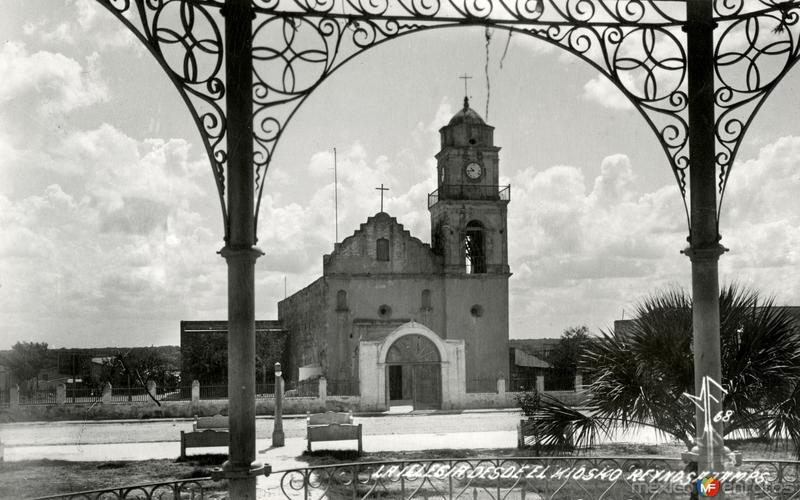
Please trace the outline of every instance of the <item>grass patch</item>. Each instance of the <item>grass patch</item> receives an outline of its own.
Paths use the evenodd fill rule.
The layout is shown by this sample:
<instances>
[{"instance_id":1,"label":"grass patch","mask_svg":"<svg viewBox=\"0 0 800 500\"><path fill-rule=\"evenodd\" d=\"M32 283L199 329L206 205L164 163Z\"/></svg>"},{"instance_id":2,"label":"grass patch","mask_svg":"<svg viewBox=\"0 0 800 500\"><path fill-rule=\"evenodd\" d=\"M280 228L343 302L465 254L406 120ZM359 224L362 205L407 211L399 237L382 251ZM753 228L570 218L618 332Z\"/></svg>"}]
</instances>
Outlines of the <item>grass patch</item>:
<instances>
[{"instance_id":1,"label":"grass patch","mask_svg":"<svg viewBox=\"0 0 800 500\"><path fill-rule=\"evenodd\" d=\"M213 456L209 457L200 455L198 460L191 459L182 462L167 460L96 462L77 462L57 460L39 460L12 462L0 463L0 498L14 500L50 495L158 482L164 482L209 476L212 468L221 465L227 456ZM213 490L224 490L226 487L224 482L206 484Z\"/></svg>"}]
</instances>

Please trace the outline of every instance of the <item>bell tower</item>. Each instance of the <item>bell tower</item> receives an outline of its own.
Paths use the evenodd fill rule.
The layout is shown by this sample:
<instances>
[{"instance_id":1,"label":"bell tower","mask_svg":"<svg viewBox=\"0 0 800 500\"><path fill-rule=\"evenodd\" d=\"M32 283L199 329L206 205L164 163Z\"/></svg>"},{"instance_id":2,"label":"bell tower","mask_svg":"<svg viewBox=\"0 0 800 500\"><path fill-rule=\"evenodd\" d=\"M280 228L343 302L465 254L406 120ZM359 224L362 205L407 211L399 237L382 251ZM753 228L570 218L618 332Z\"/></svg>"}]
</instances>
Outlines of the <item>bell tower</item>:
<instances>
[{"instance_id":1,"label":"bell tower","mask_svg":"<svg viewBox=\"0 0 800 500\"><path fill-rule=\"evenodd\" d=\"M440 129L441 151L436 154L438 189L429 195L429 210L431 214L432 243L435 252L444 257L445 274L509 274L507 240L507 208L510 198L510 186L499 186L499 148L493 144L493 127L487 124L469 105L469 100L465 96L463 108L455 114L448 124Z\"/></svg>"},{"instance_id":2,"label":"bell tower","mask_svg":"<svg viewBox=\"0 0 800 500\"><path fill-rule=\"evenodd\" d=\"M508 347L509 327L509 279L511 275L508 264L507 209L510 198L510 186L499 186L499 147L494 145L493 130L470 106L466 97L464 105L440 131L441 149L437 155L437 190L429 195L433 251L441 256L444 311L444 336L449 339L463 339L466 345L466 392L490 392L495 390L498 376L508 377L509 355Z\"/></svg>"}]
</instances>

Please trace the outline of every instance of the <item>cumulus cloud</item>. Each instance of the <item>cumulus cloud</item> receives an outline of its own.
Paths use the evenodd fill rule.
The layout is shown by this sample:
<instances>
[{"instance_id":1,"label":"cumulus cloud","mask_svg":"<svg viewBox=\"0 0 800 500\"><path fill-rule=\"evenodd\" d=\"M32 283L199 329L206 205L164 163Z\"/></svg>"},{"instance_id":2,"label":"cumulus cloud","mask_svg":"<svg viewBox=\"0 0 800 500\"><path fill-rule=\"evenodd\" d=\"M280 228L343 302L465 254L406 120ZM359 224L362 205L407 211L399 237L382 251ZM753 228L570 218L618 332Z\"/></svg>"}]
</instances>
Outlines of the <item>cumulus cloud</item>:
<instances>
[{"instance_id":1,"label":"cumulus cloud","mask_svg":"<svg viewBox=\"0 0 800 500\"><path fill-rule=\"evenodd\" d=\"M103 125L93 130L77 130L41 153L49 158L51 177L64 179L64 184L51 184L27 196L0 195L0 226L4 235L0 242L0 317L10 319L9 335L31 335L30 331L58 318L82 319L94 325L81 335L100 337L95 325L104 322L115 324L135 318L161 318L176 315L176 309L218 311L224 297L225 263L214 253L221 245L221 227L209 227L209 215L198 213L216 197L201 187L197 179L205 163L184 140L135 140L114 127ZM124 345L131 330L104 333L110 344ZM51 340L64 333L60 328L45 331ZM99 314L103 319L90 319ZM10 173L18 176L18 168Z\"/></svg>"},{"instance_id":2,"label":"cumulus cloud","mask_svg":"<svg viewBox=\"0 0 800 500\"><path fill-rule=\"evenodd\" d=\"M89 42L95 49L134 48L139 56L143 54L145 50L130 31L120 22L113 19L112 15L97 2L92 0L69 0L63 8L70 9L70 14L67 19L62 19L57 15L44 17L34 21L28 21L23 27L23 33L30 37L35 37L40 41L46 44L76 45Z\"/></svg>"},{"instance_id":3,"label":"cumulus cloud","mask_svg":"<svg viewBox=\"0 0 800 500\"><path fill-rule=\"evenodd\" d=\"M608 78L603 75L598 74L595 78L593 78L584 84L582 97L587 100L599 104L604 107L617 110L625 110L634 109L630 101Z\"/></svg>"},{"instance_id":4,"label":"cumulus cloud","mask_svg":"<svg viewBox=\"0 0 800 500\"><path fill-rule=\"evenodd\" d=\"M62 54L43 51L29 53L24 44L17 42L6 42L0 50L0 73L5 76L0 82L0 104L25 97L38 102L36 108L40 114L59 113L67 112L106 100L108 96L108 88L98 71L96 54L87 57L84 65Z\"/></svg>"},{"instance_id":5,"label":"cumulus cloud","mask_svg":"<svg viewBox=\"0 0 800 500\"><path fill-rule=\"evenodd\" d=\"M722 243L731 250L720 259L721 272L726 280L738 280L756 286L767 293L776 295L781 304L800 305L800 222L800 202L797 195L800 190L800 171L796 168L800 158L800 137L782 137L761 149L757 157L736 164L731 172L721 213L721 225Z\"/></svg>"},{"instance_id":6,"label":"cumulus cloud","mask_svg":"<svg viewBox=\"0 0 800 500\"><path fill-rule=\"evenodd\" d=\"M517 33L511 35L510 46L514 48L520 48L535 56L550 54L556 51L557 47L552 43L548 42L529 36L524 36ZM502 38L506 38L508 35L504 33Z\"/></svg>"}]
</instances>

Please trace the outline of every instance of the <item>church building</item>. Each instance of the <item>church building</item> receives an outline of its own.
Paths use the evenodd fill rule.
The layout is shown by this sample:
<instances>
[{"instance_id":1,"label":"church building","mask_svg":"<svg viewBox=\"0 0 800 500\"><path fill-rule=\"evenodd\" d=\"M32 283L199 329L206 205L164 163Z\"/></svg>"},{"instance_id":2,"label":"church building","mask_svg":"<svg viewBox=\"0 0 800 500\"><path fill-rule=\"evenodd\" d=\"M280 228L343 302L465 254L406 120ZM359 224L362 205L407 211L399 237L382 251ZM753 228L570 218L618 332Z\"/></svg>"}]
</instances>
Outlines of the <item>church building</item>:
<instances>
[{"instance_id":1,"label":"church building","mask_svg":"<svg viewBox=\"0 0 800 500\"><path fill-rule=\"evenodd\" d=\"M438 188L427 197L431 220L431 245L413 236L394 217L382 211L367 219L354 234L335 244L333 252L323 257L323 276L278 304L278 320L287 333L289 379L300 380L319 375L326 376L328 393L360 395L362 409L385 409L394 405L413 405L415 409L461 407L467 393L496 391L498 377L509 378L509 277L507 231L507 208L510 198L510 186L499 186L499 147L494 144L492 128L470 106L465 97L464 105L440 131L441 149L437 155Z\"/></svg>"}]
</instances>

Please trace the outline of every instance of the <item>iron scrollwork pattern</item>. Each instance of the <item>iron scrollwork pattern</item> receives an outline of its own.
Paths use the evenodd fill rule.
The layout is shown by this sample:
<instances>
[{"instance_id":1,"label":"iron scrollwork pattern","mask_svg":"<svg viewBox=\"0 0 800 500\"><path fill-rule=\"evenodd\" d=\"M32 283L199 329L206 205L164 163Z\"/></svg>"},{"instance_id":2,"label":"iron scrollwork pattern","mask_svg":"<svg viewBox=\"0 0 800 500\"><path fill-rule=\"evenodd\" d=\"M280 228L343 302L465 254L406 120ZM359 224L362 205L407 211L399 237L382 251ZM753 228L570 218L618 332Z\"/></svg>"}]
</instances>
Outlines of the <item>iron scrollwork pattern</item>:
<instances>
[{"instance_id":1,"label":"iron scrollwork pattern","mask_svg":"<svg viewBox=\"0 0 800 500\"><path fill-rule=\"evenodd\" d=\"M680 459L653 457L513 457L353 463L276 471L269 480L272 497L287 499L368 498L412 499L416 498L481 499L501 500L511 498L590 498L595 500L627 498L687 498L691 488L691 472ZM797 478L800 462L780 461L746 461L733 471L743 477L755 472L764 481L744 480L732 481L729 486L740 492L753 495L747 498L798 498L800 487Z\"/></svg>"},{"instance_id":2,"label":"iron scrollwork pattern","mask_svg":"<svg viewBox=\"0 0 800 500\"><path fill-rule=\"evenodd\" d=\"M766 98L800 58L800 4L794 1L760 0L748 2L739 0L726 3L719 1L715 3L715 11L718 16L718 39L715 49L715 103L717 112L715 125L717 148L716 160L719 178L719 208L721 208L725 190L735 158L743 137Z\"/></svg>"},{"instance_id":3,"label":"iron scrollwork pattern","mask_svg":"<svg viewBox=\"0 0 800 500\"><path fill-rule=\"evenodd\" d=\"M209 477L158 483L143 484L80 492L41 497L37 500L118 500L131 499L154 500L176 500L185 498L202 499L210 495L214 490L219 489L219 485L214 483Z\"/></svg>"},{"instance_id":4,"label":"iron scrollwork pattern","mask_svg":"<svg viewBox=\"0 0 800 500\"><path fill-rule=\"evenodd\" d=\"M257 221L266 172L283 131L301 104L334 71L361 52L396 37L428 29L461 25L481 25L511 30L553 43L586 61L606 77L631 101L654 131L667 156L682 195L687 218L690 225L686 196L690 152L688 146L688 104L686 75L685 2L648 0L363 0L252 0L256 16L253 22L253 46L254 160ZM713 0L717 37L715 54L716 160L719 173L720 207L731 167L742 138L762 102L798 59L798 23L800 0ZM228 238L228 218L224 196L226 157L226 118L222 103L225 93L220 11L225 0L97 0L119 18L148 47L179 90L201 132L218 188Z\"/></svg>"},{"instance_id":5,"label":"iron scrollwork pattern","mask_svg":"<svg viewBox=\"0 0 800 500\"><path fill-rule=\"evenodd\" d=\"M408 0L297 0L291 1L255 0L257 16L254 26L255 120L256 161L259 204L264 185L263 179L280 136L295 112L313 90L343 64L363 51L393 38L422 30L468 24L483 25L515 31L553 43L587 61L619 88L640 112L655 132L667 155L685 202L687 168L689 163L688 142L685 44L680 30L682 10L669 3L665 9L657 2L629 0L608 3L596 0L538 1L434 0L427 2Z\"/></svg>"},{"instance_id":6,"label":"iron scrollwork pattern","mask_svg":"<svg viewBox=\"0 0 800 500\"><path fill-rule=\"evenodd\" d=\"M224 196L225 188L225 170L227 159L225 137L227 126L223 103L225 95L225 87L223 66L224 54L222 31L222 19L219 11L224 1L196 0L98 0L98 2L116 16L148 49L173 83L186 104L190 113L200 132L203 144L210 161L221 204L226 241L228 237L228 215Z\"/></svg>"}]
</instances>

